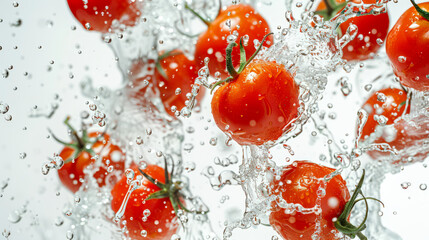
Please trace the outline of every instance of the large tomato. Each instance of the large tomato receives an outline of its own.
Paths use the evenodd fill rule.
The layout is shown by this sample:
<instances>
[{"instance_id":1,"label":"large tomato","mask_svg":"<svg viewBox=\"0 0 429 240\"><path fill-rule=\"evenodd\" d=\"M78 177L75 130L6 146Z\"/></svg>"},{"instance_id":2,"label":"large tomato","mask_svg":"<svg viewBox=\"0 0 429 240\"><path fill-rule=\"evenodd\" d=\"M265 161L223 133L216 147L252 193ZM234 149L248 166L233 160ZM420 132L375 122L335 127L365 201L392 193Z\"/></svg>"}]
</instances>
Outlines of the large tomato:
<instances>
[{"instance_id":1,"label":"large tomato","mask_svg":"<svg viewBox=\"0 0 429 240\"><path fill-rule=\"evenodd\" d=\"M429 91L429 58L427 57L429 54L429 19L423 17L416 11L415 7L411 7L400 17L389 33L386 43L386 50L395 74L399 77L402 84L408 87L416 89L420 91ZM423 11L429 11L429 2L425 2L425 3L418 4Z\"/></svg>"},{"instance_id":2,"label":"large tomato","mask_svg":"<svg viewBox=\"0 0 429 240\"><path fill-rule=\"evenodd\" d=\"M297 118L299 103L298 99L299 89L294 81L294 77L286 70L284 66L275 62L271 62L260 60L254 60L234 79L218 88L214 94L211 104L212 112L215 121L218 127L223 131L227 133L238 143L242 145L260 145L268 141L272 141L277 140L290 125L293 120Z\"/></svg>"},{"instance_id":3,"label":"large tomato","mask_svg":"<svg viewBox=\"0 0 429 240\"><path fill-rule=\"evenodd\" d=\"M377 39L384 41L387 35L389 26L389 17L387 12L376 15L368 15L356 17L352 17L340 25L339 29L340 35L344 35L351 23L358 27L358 32L355 38L346 45L343 49L343 59L350 61L357 61L372 58L381 46L377 41ZM356 3L375 4L377 0L353 0L352 2ZM317 9L319 11L326 11L326 6L325 1L321 1ZM337 3L343 3L345 0L336 0ZM324 17L329 18L333 16L332 13ZM333 10L339 11L341 8Z\"/></svg>"},{"instance_id":4,"label":"large tomato","mask_svg":"<svg viewBox=\"0 0 429 240\"><path fill-rule=\"evenodd\" d=\"M143 178L141 186L132 192L127 203L121 224L123 224L123 220L126 220L125 225L128 231L127 235L132 239L143 240L170 240L172 235L175 233L178 227L178 222L173 208L169 198L154 199L146 200L149 196L149 195L161 190L160 188L146 178ZM113 198L111 204L112 210L116 212L119 210L130 187L125 176L114 186L111 192ZM164 169L155 165L148 165L143 171L160 182L165 183ZM132 169L136 175L140 174L136 165Z\"/></svg>"},{"instance_id":5,"label":"large tomato","mask_svg":"<svg viewBox=\"0 0 429 240\"><path fill-rule=\"evenodd\" d=\"M316 203L319 198L318 194L322 192L320 204L321 211L320 215L315 213L304 213L297 211L289 212L285 212L285 209L274 204L272 211L269 217L270 223L276 232L280 234L285 240L311 240L316 229L316 225L320 223L321 232L319 233L320 239L326 240L331 239L336 239L334 235L338 233L333 221L341 215L350 196L346 183L339 174L324 184L324 176L332 173L335 169L330 168L304 161L297 161L290 165L283 168L280 178L275 178L272 184L272 193L281 197L289 204L296 204L308 209L316 207Z\"/></svg>"},{"instance_id":6,"label":"large tomato","mask_svg":"<svg viewBox=\"0 0 429 240\"><path fill-rule=\"evenodd\" d=\"M165 111L172 116L176 114L171 110L174 105L179 112L184 107L188 99L187 94L192 93L192 87L198 75L198 69L196 66L195 61L190 59L180 50L174 50L172 51L161 55L157 61L151 60L145 63L140 61L133 65L130 72L130 79L133 86L136 89L130 92L131 97L139 99L144 98L148 89L148 84L152 84L153 89L158 89ZM201 101L204 96L205 89L201 87L197 96L197 101ZM146 85L142 83L146 81Z\"/></svg>"},{"instance_id":7,"label":"large tomato","mask_svg":"<svg viewBox=\"0 0 429 240\"><path fill-rule=\"evenodd\" d=\"M220 72L221 80L229 76L226 70L226 49L228 45L227 37L237 31L240 38L248 34L248 43L245 49L247 56L250 56L255 51L254 40L258 40L261 41L266 34L270 33L269 25L261 15L257 13L255 9L249 5L243 4L239 4L235 5L231 5L221 12L214 21L208 24L208 29L198 37L195 50L195 58L198 68L204 67L204 60L207 56L210 60L208 65L211 75L214 76L215 72ZM232 59L235 66L238 66L240 60L238 48L233 50ZM269 37L263 46L271 46L273 42L273 37L269 35Z\"/></svg>"},{"instance_id":8,"label":"large tomato","mask_svg":"<svg viewBox=\"0 0 429 240\"><path fill-rule=\"evenodd\" d=\"M101 134L96 132L92 132L85 136L78 139L83 142L84 146L81 146L76 140L72 142L76 147L65 146L59 155L66 163L58 170L58 175L63 185L73 192L77 192L81 186L84 178L85 178L85 169L89 167L97 161L101 161L99 168L93 175L100 187L105 186L108 182L110 185L114 185L116 179L114 173L118 171L123 171L125 167L125 156L120 147L111 143L108 135L104 133L103 137L94 143L88 151L87 146L89 144L88 140L97 138ZM113 167L112 171L108 171L109 166ZM73 158L78 151L77 157Z\"/></svg>"},{"instance_id":9,"label":"large tomato","mask_svg":"<svg viewBox=\"0 0 429 240\"><path fill-rule=\"evenodd\" d=\"M116 20L129 26L133 26L135 22L140 14L140 13L137 7L136 1L132 0L67 0L69 7L71 11L78 21L82 24L85 29L97 31L105 33L109 31L113 21Z\"/></svg>"}]
</instances>

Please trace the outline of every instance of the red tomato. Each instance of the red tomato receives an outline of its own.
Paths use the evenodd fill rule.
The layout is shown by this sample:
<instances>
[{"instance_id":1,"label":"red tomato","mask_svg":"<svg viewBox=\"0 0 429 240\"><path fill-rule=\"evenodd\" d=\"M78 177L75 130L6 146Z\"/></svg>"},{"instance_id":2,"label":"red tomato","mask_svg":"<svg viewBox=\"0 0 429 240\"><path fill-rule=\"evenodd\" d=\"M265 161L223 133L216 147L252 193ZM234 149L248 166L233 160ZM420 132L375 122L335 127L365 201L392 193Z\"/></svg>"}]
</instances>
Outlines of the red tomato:
<instances>
[{"instance_id":1,"label":"red tomato","mask_svg":"<svg viewBox=\"0 0 429 240\"><path fill-rule=\"evenodd\" d=\"M399 155L392 155L387 152L375 151L369 151L368 153L374 160L385 160L388 156L391 164L411 163L425 160L429 154L429 150L427 146L427 140L429 137L429 122L426 115L418 115L411 118L400 118L392 125L388 126L388 129L378 138L373 142L378 143L388 143L390 146L398 151Z\"/></svg>"},{"instance_id":2,"label":"red tomato","mask_svg":"<svg viewBox=\"0 0 429 240\"><path fill-rule=\"evenodd\" d=\"M251 144L260 145L268 141L273 141L278 139L297 116L298 114L299 100L298 102L299 88L295 84L293 76L281 65L274 62L270 62L259 60L254 60L239 74L237 78L219 87L214 94L211 104L212 112L215 121L218 127L223 131L227 133L238 143L242 145L247 145Z\"/></svg>"},{"instance_id":3,"label":"red tomato","mask_svg":"<svg viewBox=\"0 0 429 240\"><path fill-rule=\"evenodd\" d=\"M198 76L198 68L197 68L194 60L189 60L181 50L174 50L166 57L160 60L160 64L167 77L166 79L156 68L155 72L155 76L161 99L167 112L172 116L175 114L171 111L171 106L176 106L178 111L185 107L185 103L188 99L186 96L187 93L191 93L193 84ZM196 100L200 101L203 98L205 90L202 86ZM180 89L179 94L175 91Z\"/></svg>"},{"instance_id":4,"label":"red tomato","mask_svg":"<svg viewBox=\"0 0 429 240\"><path fill-rule=\"evenodd\" d=\"M270 223L276 231L286 240L311 240L317 224L320 221L321 230L320 239L326 240L331 239L336 239L335 236L338 232L335 227L333 220L339 217L343 211L345 204L350 200L350 195L346 183L339 174L326 183L325 194L321 199L321 216L315 213L310 213L306 214L299 212L289 213L285 213L285 209L281 208L275 204L269 217ZM335 169L330 168L318 165L314 163L303 161L297 161L283 169L279 180L274 180L272 184L273 188L272 190L275 195L279 194L288 204L298 204L306 208L312 208L316 206L316 201L318 197L319 188L323 186L323 177L333 172Z\"/></svg>"},{"instance_id":5,"label":"red tomato","mask_svg":"<svg viewBox=\"0 0 429 240\"><path fill-rule=\"evenodd\" d=\"M255 52L255 48L253 42L255 39L261 41L266 34L270 33L270 29L268 24L262 16L256 12L254 8L249 5L243 4L238 4L236 5L231 5L221 12L214 21L209 24L207 31L201 34L197 40L195 52L195 57L198 69L204 66L204 60L207 56L210 60L208 66L212 76L217 72L221 72L221 80L229 76L226 70L226 49L228 45L227 37L237 30L240 38L247 34L249 36L248 45L244 47L248 58ZM232 60L235 66L238 66L240 62L239 48L233 50L232 56ZM273 42L273 37L269 36L263 46L271 46Z\"/></svg>"},{"instance_id":6,"label":"red tomato","mask_svg":"<svg viewBox=\"0 0 429 240\"><path fill-rule=\"evenodd\" d=\"M59 155L65 161L70 160L66 163L58 170L58 175L64 186L74 193L78 191L82 184L82 182L85 177L84 170L97 161L96 156L91 154L85 150L81 150L81 152L76 159L72 159L77 149L65 146ZM108 134L104 134L103 138L95 143L91 148L102 162L102 164L99 169L95 172L93 176L97 181L99 187L105 186L108 183L112 185L114 184L116 179L109 178L108 176L114 176L114 174L108 172L107 169L111 165L115 171L124 171L125 165L125 156L121 149L116 145L110 143ZM93 132L88 134L88 138L95 138L101 134Z\"/></svg>"},{"instance_id":7,"label":"red tomato","mask_svg":"<svg viewBox=\"0 0 429 240\"><path fill-rule=\"evenodd\" d=\"M192 91L192 86L198 76L198 68L197 68L194 60L189 60L181 50L173 50L165 57L159 60L163 73L162 73L155 67L156 63L152 60L145 64L146 63L139 62L132 67L131 71L133 75L130 77L133 84L137 89L131 93L134 98L140 99L145 97L145 94L148 88L144 85L141 87L143 80L153 84L154 88L158 90L166 112L172 116L174 116L174 112L171 110L173 106L176 106L178 112L179 111L186 106L185 103L188 99L186 95ZM198 103L204 97L205 89L201 87L197 99ZM154 75L151 74L154 68ZM167 78L166 79L163 75L164 73Z\"/></svg>"},{"instance_id":8,"label":"red tomato","mask_svg":"<svg viewBox=\"0 0 429 240\"><path fill-rule=\"evenodd\" d=\"M345 34L350 24L355 24L358 28L358 32L355 38L346 45L343 49L343 59L350 61L359 61L372 58L381 46L381 45L377 43L377 39L384 41L387 35L389 27L389 17L387 12L376 15L368 15L356 17L352 17L340 25L339 29L341 35ZM351 0L355 3L375 4L377 0ZM324 10L327 8L323 0L321 2L316 10ZM345 0L337 0L336 3L341 3Z\"/></svg>"},{"instance_id":9,"label":"red tomato","mask_svg":"<svg viewBox=\"0 0 429 240\"><path fill-rule=\"evenodd\" d=\"M402 115L406 107L407 93L403 90L392 88L386 88L376 92L366 101L362 107L368 114L368 119L362 131L361 140L368 136L372 133L376 131L376 126L380 124L375 120L381 116L387 117L386 125L393 124L396 119ZM410 111L408 107L407 115Z\"/></svg>"},{"instance_id":10,"label":"red tomato","mask_svg":"<svg viewBox=\"0 0 429 240\"><path fill-rule=\"evenodd\" d=\"M140 14L135 1L131 0L67 0L70 9L73 14L78 21L82 24L85 29L90 30L98 31L104 33L108 32L114 20L120 21L122 23L128 26L132 26Z\"/></svg>"},{"instance_id":11,"label":"red tomato","mask_svg":"<svg viewBox=\"0 0 429 240\"><path fill-rule=\"evenodd\" d=\"M414 7L410 7L399 19L389 33L386 43L386 51L389 58L395 74L399 77L402 84L408 87L416 89L420 91L429 91L429 63L428 59L429 51L429 21L421 16ZM429 2L418 4L423 10L428 11L429 9Z\"/></svg>"},{"instance_id":12,"label":"red tomato","mask_svg":"<svg viewBox=\"0 0 429 240\"><path fill-rule=\"evenodd\" d=\"M170 240L172 235L176 232L178 225L177 219L173 208L169 198L155 199L145 200L149 195L160 190L160 188L145 178L143 178L142 185L137 189L133 191L126 206L123 220L127 220L125 225L129 233L127 235L133 239L144 240ZM114 187L111 192L112 197L113 197L111 205L113 211L117 212L120 208L127 192L129 188L125 175ZM165 181L164 169L155 165L148 165L143 171L160 182L164 183ZM135 165L132 169L136 175L140 174L137 167ZM142 230L146 231L147 236L142 236Z\"/></svg>"}]
</instances>

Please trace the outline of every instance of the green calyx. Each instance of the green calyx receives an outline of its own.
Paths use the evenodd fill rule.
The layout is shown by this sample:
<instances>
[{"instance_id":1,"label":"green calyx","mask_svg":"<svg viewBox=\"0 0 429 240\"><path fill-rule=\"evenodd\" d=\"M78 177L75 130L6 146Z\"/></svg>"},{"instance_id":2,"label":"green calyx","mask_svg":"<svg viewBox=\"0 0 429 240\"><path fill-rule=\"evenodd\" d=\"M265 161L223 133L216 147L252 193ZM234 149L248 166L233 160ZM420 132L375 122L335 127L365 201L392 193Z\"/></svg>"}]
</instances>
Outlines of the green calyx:
<instances>
[{"instance_id":1,"label":"green calyx","mask_svg":"<svg viewBox=\"0 0 429 240\"><path fill-rule=\"evenodd\" d=\"M326 9L317 11L315 11L315 14L322 16L325 20L329 20L331 19L340 11L347 5L347 2L337 4L335 0L323 0L326 6Z\"/></svg>"},{"instance_id":2,"label":"green calyx","mask_svg":"<svg viewBox=\"0 0 429 240\"><path fill-rule=\"evenodd\" d=\"M246 67L256 56L260 51L267 37L273 34L274 33L270 33L266 35L265 35L260 44L256 50L251 57L247 60L246 55L246 54L243 43L243 38L240 38L240 65L238 70L235 69L233 64L232 61L232 52L233 48L237 46L237 42L233 42L228 45L226 49L226 67L228 72L230 76L223 80L219 81L216 82L211 88L211 93L213 93L214 89L218 86L223 84L224 83L229 82L237 78L239 75Z\"/></svg>"},{"instance_id":3,"label":"green calyx","mask_svg":"<svg viewBox=\"0 0 429 240\"><path fill-rule=\"evenodd\" d=\"M414 0L410 0L417 12L424 18L429 21L429 12L426 11L422 9L416 4Z\"/></svg>"},{"instance_id":4,"label":"green calyx","mask_svg":"<svg viewBox=\"0 0 429 240\"><path fill-rule=\"evenodd\" d=\"M63 141L56 137L50 129L48 129L49 132L52 137L59 143L67 147L73 148L75 150L73 156L68 159L65 159L64 162L65 164L79 157L79 156L82 152L86 152L93 156L96 154L92 148L95 143L101 140L104 136L105 132L104 132L99 136L95 138L89 138L88 135L87 130L84 128L82 131L82 135L80 136L79 137L78 133L69 122L70 118L69 115L64 121L64 123L69 129L71 133L72 142L70 143Z\"/></svg>"},{"instance_id":5,"label":"green calyx","mask_svg":"<svg viewBox=\"0 0 429 240\"><path fill-rule=\"evenodd\" d=\"M169 198L169 199L177 216L179 208L180 209L188 213L205 214L209 211L192 211L186 208L180 200L185 197L181 193L181 189L182 189L180 181L173 181L170 176L172 176L174 172L174 163L172 160L172 169L170 174L168 171L168 167L167 160L164 156L164 165L165 183L162 183L152 177L144 172L139 168L140 173L149 181L161 189L160 190L149 195L145 200L158 199Z\"/></svg>"},{"instance_id":6,"label":"green calyx","mask_svg":"<svg viewBox=\"0 0 429 240\"><path fill-rule=\"evenodd\" d=\"M346 204L343 211L334 224L338 231L349 237L353 239L357 236L361 240L366 240L367 238L362 232L366 227L366 222L368 215L368 204L367 200L374 200L380 202L384 207L384 205L380 200L370 197L366 198L363 194L361 190L364 181L365 173L364 169L362 176L350 200ZM365 201L366 210L364 219L361 224L357 227L352 224L347 220L353 208L359 201ZM359 193L363 198L357 199Z\"/></svg>"}]
</instances>

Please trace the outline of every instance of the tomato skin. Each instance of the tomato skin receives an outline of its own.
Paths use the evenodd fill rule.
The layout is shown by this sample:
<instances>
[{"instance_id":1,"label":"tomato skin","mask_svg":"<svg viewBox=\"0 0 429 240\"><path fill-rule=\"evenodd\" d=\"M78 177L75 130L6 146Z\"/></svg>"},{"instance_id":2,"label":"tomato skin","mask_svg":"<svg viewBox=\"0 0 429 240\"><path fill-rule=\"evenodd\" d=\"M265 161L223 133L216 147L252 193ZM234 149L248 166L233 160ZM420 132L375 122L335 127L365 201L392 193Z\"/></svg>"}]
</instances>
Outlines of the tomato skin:
<instances>
[{"instance_id":1,"label":"tomato skin","mask_svg":"<svg viewBox=\"0 0 429 240\"><path fill-rule=\"evenodd\" d=\"M242 71L236 79L219 87L214 94L211 104L212 112L215 121L218 127L223 131L227 133L238 143L242 145L247 145L251 144L260 145L271 140L277 140L283 133L286 126L297 117L299 104L298 98L299 90L295 83L292 75L281 65L274 62L270 62L259 60L254 60Z\"/></svg>"},{"instance_id":2,"label":"tomato skin","mask_svg":"<svg viewBox=\"0 0 429 240\"><path fill-rule=\"evenodd\" d=\"M141 186L132 193L126 207L124 215L122 219L127 221L126 226L129 232L128 236L133 239L142 240L170 240L172 235L176 232L178 225L176 216L170 200L168 198L158 199L152 199L145 201L148 196L153 193L161 189L149 181L145 177ZM116 213L119 209L129 188L125 175L112 189L111 194L113 198L111 204L112 210ZM155 165L148 165L143 171L160 182L165 183L164 169ZM150 215L148 216L146 221L143 221L144 213L143 213L147 208L150 212ZM133 166L132 169L135 173L136 176L141 174L138 170L137 166ZM141 234L142 229L147 231L147 236L143 237ZM158 224L155 223L156 220Z\"/></svg>"},{"instance_id":3,"label":"tomato skin","mask_svg":"<svg viewBox=\"0 0 429 240\"><path fill-rule=\"evenodd\" d=\"M143 81L147 81L151 84L153 84L153 89L157 89L166 112L171 116L175 117L174 112L171 111L172 106L176 106L178 111L185 107L185 103L188 99L185 94L192 92L192 86L198 76L198 69L196 66L195 61L190 59L180 50L172 50L168 56L160 60L159 63L164 72L168 79L165 79L155 66L156 64L155 60L150 60L146 63L138 62L131 67L132 76L129 78L136 89L129 92L131 98L138 99L146 98L145 93L150 89L146 86L141 87ZM205 88L201 87L196 99L199 104L205 94ZM181 93L176 95L176 89L181 88ZM152 70L155 73L151 74Z\"/></svg>"},{"instance_id":4,"label":"tomato skin","mask_svg":"<svg viewBox=\"0 0 429 240\"><path fill-rule=\"evenodd\" d=\"M353 17L341 24L339 28L342 35L345 34L351 23L358 27L358 32L355 38L346 45L343 49L343 54L342 58L349 61L360 61L372 58L376 52L380 49L381 45L377 43L377 39L385 40L388 33L389 25L389 16L387 12L376 15L368 15L356 17ZM351 0L355 3L375 4L377 0ZM326 9L325 1L321 1L317 10L322 10ZM345 0L336 0L337 3L341 3Z\"/></svg>"},{"instance_id":5,"label":"tomato skin","mask_svg":"<svg viewBox=\"0 0 429 240\"><path fill-rule=\"evenodd\" d=\"M92 148L97 155L98 153L103 165L95 172L93 176L97 181L99 187L102 187L106 185L106 176L112 175L107 170L108 166L113 166L114 171L124 171L125 165L125 156L120 147L109 142L110 137L106 134L104 134L104 140L102 139L94 144ZM85 178L84 170L97 161L87 152L84 151L79 154L77 158L63 165L58 171L58 175L63 185L74 193L78 191L82 184L80 180ZM75 149L65 146L59 155L64 161L73 157ZM94 138L100 135L98 132L90 132L87 137ZM119 160L114 162L118 156L120 156ZM109 181L115 181L115 179L109 179ZM114 184L114 182L109 182L109 184ZM115 156L111 155L113 154L118 154Z\"/></svg>"},{"instance_id":6,"label":"tomato skin","mask_svg":"<svg viewBox=\"0 0 429 240\"><path fill-rule=\"evenodd\" d=\"M407 93L401 89L389 88L385 88L373 93L363 105L362 107L368 114L368 119L363 129L362 130L362 134L360 140L364 140L364 138L368 136L376 130L376 126L380 124L374 119L378 115L382 115L388 119L385 125L393 124L397 118L401 117L404 112L406 106L405 103L407 99ZM385 102L379 101L378 98L378 94L386 96ZM407 114L411 111L408 107Z\"/></svg>"},{"instance_id":7,"label":"tomato skin","mask_svg":"<svg viewBox=\"0 0 429 240\"><path fill-rule=\"evenodd\" d=\"M330 168L306 161L297 161L292 164L283 168L281 176L279 180L274 180L272 184L274 193L281 193L281 197L288 203L300 204L305 208L311 208L315 206L318 197L317 192L322 183L317 180L333 172L335 169ZM321 221L320 219L321 228L320 239L326 240L331 239L336 239L334 234L338 233L334 225L333 219L339 217L343 210L345 205L350 198L349 192L345 182L339 174L326 183L326 194L321 200ZM304 214L299 212L295 212L287 215L282 207L274 206L270 215L269 220L274 229L278 233L286 240L311 240L311 237L315 230L316 221L320 217L314 213Z\"/></svg>"},{"instance_id":8,"label":"tomato skin","mask_svg":"<svg viewBox=\"0 0 429 240\"><path fill-rule=\"evenodd\" d=\"M198 38L195 48L195 58L198 69L202 68L204 65L204 60L207 56L210 60L208 64L211 76L214 76L215 72L221 72L220 79L224 79L229 76L226 70L226 49L228 45L227 38L230 35L235 31L239 32L239 37L243 37L246 33L249 37L248 45L244 47L248 59L255 51L255 48L253 42L255 39L262 41L263 37L270 32L269 26L265 19L259 14L256 11L252 6L244 4L238 4L236 5L232 5L223 10L209 26L206 32L202 33ZM235 67L239 66L240 60L239 48L234 48L232 54L232 60ZM263 45L267 47L271 46L273 43L273 38L271 34L266 40ZM231 21L231 28L226 25L227 21Z\"/></svg>"},{"instance_id":9,"label":"tomato skin","mask_svg":"<svg viewBox=\"0 0 429 240\"><path fill-rule=\"evenodd\" d=\"M140 13L138 9L136 3L131 0L86 0L88 1L80 0L67 0L67 2L71 11L75 17L82 25L85 29L92 31L96 31L104 33L108 32L114 20L118 20L128 26L133 26ZM91 25L89 29L86 25L87 24Z\"/></svg>"},{"instance_id":10,"label":"tomato skin","mask_svg":"<svg viewBox=\"0 0 429 240\"><path fill-rule=\"evenodd\" d=\"M181 50L175 50L170 53L170 55L160 60L160 64L166 75L167 79L162 76L158 69L155 69L155 77L160 94L160 97L164 105L166 112L173 116L175 115L171 110L171 106L176 106L179 112L185 106L185 102L189 99L185 95L192 92L192 86L198 76L198 69L194 60L189 60ZM197 100L199 103L204 96L205 88L201 87L198 95L197 96ZM176 94L176 89L178 88L182 89L180 94Z\"/></svg>"},{"instance_id":11,"label":"tomato skin","mask_svg":"<svg viewBox=\"0 0 429 240\"><path fill-rule=\"evenodd\" d=\"M395 75L399 77L402 84L405 86L421 91L429 91L429 80L427 76L429 75L429 63L428 59L429 51L429 21L420 16L413 6L411 7L400 17L388 35L386 43L386 51L391 63ZM429 2L418 4L424 11L429 11Z\"/></svg>"}]
</instances>

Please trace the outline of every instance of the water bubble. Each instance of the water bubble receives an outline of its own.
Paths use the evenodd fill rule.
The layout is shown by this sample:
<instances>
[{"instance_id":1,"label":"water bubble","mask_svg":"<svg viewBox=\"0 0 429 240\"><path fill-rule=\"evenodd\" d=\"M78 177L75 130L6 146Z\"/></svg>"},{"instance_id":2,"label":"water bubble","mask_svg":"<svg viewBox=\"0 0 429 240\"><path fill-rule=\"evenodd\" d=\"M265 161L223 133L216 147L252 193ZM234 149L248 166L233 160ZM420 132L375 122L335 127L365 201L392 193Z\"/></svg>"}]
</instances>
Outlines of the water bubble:
<instances>
[{"instance_id":1,"label":"water bubble","mask_svg":"<svg viewBox=\"0 0 429 240\"><path fill-rule=\"evenodd\" d=\"M19 153L20 160L21 159L25 159L27 155L25 152L23 152Z\"/></svg>"},{"instance_id":2,"label":"water bubble","mask_svg":"<svg viewBox=\"0 0 429 240\"><path fill-rule=\"evenodd\" d=\"M64 222L63 218L59 217L57 217L54 222L55 225L59 227L60 226L62 226Z\"/></svg>"},{"instance_id":3,"label":"water bubble","mask_svg":"<svg viewBox=\"0 0 429 240\"><path fill-rule=\"evenodd\" d=\"M66 237L68 240L72 240L74 237L74 235L72 231L68 230L66 233Z\"/></svg>"},{"instance_id":4,"label":"water bubble","mask_svg":"<svg viewBox=\"0 0 429 240\"><path fill-rule=\"evenodd\" d=\"M410 182L403 182L402 184L401 182L401 187L404 189L409 189L407 188L412 185L411 184Z\"/></svg>"},{"instance_id":5,"label":"water bubble","mask_svg":"<svg viewBox=\"0 0 429 240\"><path fill-rule=\"evenodd\" d=\"M140 145L143 144L143 138L142 140L141 136L138 136L136 139L136 144Z\"/></svg>"},{"instance_id":6,"label":"water bubble","mask_svg":"<svg viewBox=\"0 0 429 240\"><path fill-rule=\"evenodd\" d=\"M217 138L211 138L209 142L212 146L216 146L217 144Z\"/></svg>"},{"instance_id":7,"label":"water bubble","mask_svg":"<svg viewBox=\"0 0 429 240\"><path fill-rule=\"evenodd\" d=\"M12 115L8 114L4 116L4 119L7 121L11 121L12 119Z\"/></svg>"},{"instance_id":8,"label":"water bubble","mask_svg":"<svg viewBox=\"0 0 429 240\"><path fill-rule=\"evenodd\" d=\"M372 84L366 84L364 87L364 88L368 93L372 88Z\"/></svg>"},{"instance_id":9,"label":"water bubble","mask_svg":"<svg viewBox=\"0 0 429 240\"><path fill-rule=\"evenodd\" d=\"M22 218L21 214L18 210L14 210L14 211L10 213L8 217L8 221L12 223L16 223L20 222L20 221Z\"/></svg>"},{"instance_id":10,"label":"water bubble","mask_svg":"<svg viewBox=\"0 0 429 240\"><path fill-rule=\"evenodd\" d=\"M400 63L405 63L407 59L406 58L405 56L400 56L399 55L398 60Z\"/></svg>"},{"instance_id":11,"label":"water bubble","mask_svg":"<svg viewBox=\"0 0 429 240\"><path fill-rule=\"evenodd\" d=\"M15 7L15 8L19 6L19 3L15 1L13 3L13 7Z\"/></svg>"},{"instance_id":12,"label":"water bubble","mask_svg":"<svg viewBox=\"0 0 429 240\"><path fill-rule=\"evenodd\" d=\"M142 230L140 233L141 236L143 237L147 237L147 231L146 230Z\"/></svg>"},{"instance_id":13,"label":"water bubble","mask_svg":"<svg viewBox=\"0 0 429 240\"><path fill-rule=\"evenodd\" d=\"M4 78L8 78L9 74L9 71L6 69L5 68L2 72L2 77Z\"/></svg>"},{"instance_id":14,"label":"water bubble","mask_svg":"<svg viewBox=\"0 0 429 240\"><path fill-rule=\"evenodd\" d=\"M420 185L419 187L421 191L422 189L423 191L427 189L427 184L423 184L425 183L421 184Z\"/></svg>"},{"instance_id":15,"label":"water bubble","mask_svg":"<svg viewBox=\"0 0 429 240\"><path fill-rule=\"evenodd\" d=\"M7 113L9 110L9 105L6 103L4 103L0 101L0 113L3 114Z\"/></svg>"}]
</instances>

